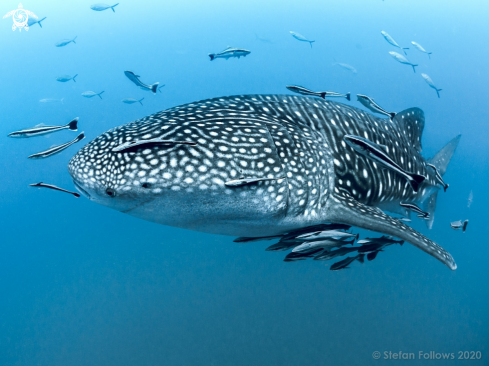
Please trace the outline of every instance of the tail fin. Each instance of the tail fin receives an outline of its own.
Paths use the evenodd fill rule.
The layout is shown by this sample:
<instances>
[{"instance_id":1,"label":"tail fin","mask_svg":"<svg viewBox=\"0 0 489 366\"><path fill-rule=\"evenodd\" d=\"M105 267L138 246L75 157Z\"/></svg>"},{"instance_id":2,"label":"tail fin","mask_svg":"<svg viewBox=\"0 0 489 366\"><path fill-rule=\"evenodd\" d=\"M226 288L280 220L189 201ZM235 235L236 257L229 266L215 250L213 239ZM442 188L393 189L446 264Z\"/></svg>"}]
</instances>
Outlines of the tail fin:
<instances>
[{"instance_id":1,"label":"tail fin","mask_svg":"<svg viewBox=\"0 0 489 366\"><path fill-rule=\"evenodd\" d=\"M463 233L465 233L469 220L465 220L463 223L462 229L463 231Z\"/></svg>"},{"instance_id":2,"label":"tail fin","mask_svg":"<svg viewBox=\"0 0 489 366\"><path fill-rule=\"evenodd\" d=\"M41 22L45 19L47 18L45 16L44 18L40 20L37 22L40 26L42 29L42 25Z\"/></svg>"},{"instance_id":3,"label":"tail fin","mask_svg":"<svg viewBox=\"0 0 489 366\"><path fill-rule=\"evenodd\" d=\"M115 13L114 7L120 4L118 3L114 4L116 5L111 6L112 11Z\"/></svg>"},{"instance_id":4,"label":"tail fin","mask_svg":"<svg viewBox=\"0 0 489 366\"><path fill-rule=\"evenodd\" d=\"M75 36L75 38L71 41L76 44L75 39L76 41L77 36Z\"/></svg>"},{"instance_id":5,"label":"tail fin","mask_svg":"<svg viewBox=\"0 0 489 366\"><path fill-rule=\"evenodd\" d=\"M390 112L389 114L391 119L395 118L395 117L397 113L393 112Z\"/></svg>"},{"instance_id":6,"label":"tail fin","mask_svg":"<svg viewBox=\"0 0 489 366\"><path fill-rule=\"evenodd\" d=\"M309 41L310 45L311 49L312 47L312 43L316 41Z\"/></svg>"},{"instance_id":7,"label":"tail fin","mask_svg":"<svg viewBox=\"0 0 489 366\"><path fill-rule=\"evenodd\" d=\"M144 101L144 97L141 99L137 101L142 105L143 105L142 102L143 99Z\"/></svg>"},{"instance_id":8,"label":"tail fin","mask_svg":"<svg viewBox=\"0 0 489 366\"><path fill-rule=\"evenodd\" d=\"M415 64L417 65L413 64L411 65L413 68L414 74L415 72L416 74L415 67L419 65Z\"/></svg>"},{"instance_id":9,"label":"tail fin","mask_svg":"<svg viewBox=\"0 0 489 366\"><path fill-rule=\"evenodd\" d=\"M430 55L433 53L431 52L426 53L428 54L429 58L430 59L431 59Z\"/></svg>"},{"instance_id":10,"label":"tail fin","mask_svg":"<svg viewBox=\"0 0 489 366\"><path fill-rule=\"evenodd\" d=\"M154 93L156 93L159 83L160 82L157 82L151 85L151 91Z\"/></svg>"},{"instance_id":11,"label":"tail fin","mask_svg":"<svg viewBox=\"0 0 489 366\"><path fill-rule=\"evenodd\" d=\"M439 99L440 97L440 96L439 92L443 90L441 89L435 89L437 93L438 97Z\"/></svg>"},{"instance_id":12,"label":"tail fin","mask_svg":"<svg viewBox=\"0 0 489 366\"><path fill-rule=\"evenodd\" d=\"M72 79L75 83L76 82L75 78L79 75L77 74L75 76L74 75Z\"/></svg>"},{"instance_id":13,"label":"tail fin","mask_svg":"<svg viewBox=\"0 0 489 366\"><path fill-rule=\"evenodd\" d=\"M379 249L379 251L371 252L367 254L367 258L369 262L370 261L374 260L380 251Z\"/></svg>"},{"instance_id":14,"label":"tail fin","mask_svg":"<svg viewBox=\"0 0 489 366\"><path fill-rule=\"evenodd\" d=\"M210 60L210 61L214 60L215 56L215 54L209 54Z\"/></svg>"},{"instance_id":15,"label":"tail fin","mask_svg":"<svg viewBox=\"0 0 489 366\"><path fill-rule=\"evenodd\" d=\"M351 100L351 96L349 91L346 95L346 98L349 102Z\"/></svg>"},{"instance_id":16,"label":"tail fin","mask_svg":"<svg viewBox=\"0 0 489 366\"><path fill-rule=\"evenodd\" d=\"M103 91L97 94L98 95L100 99L102 99L101 94L105 92Z\"/></svg>"},{"instance_id":17,"label":"tail fin","mask_svg":"<svg viewBox=\"0 0 489 366\"><path fill-rule=\"evenodd\" d=\"M365 254L359 254L357 258L357 259L360 263L364 263L364 260Z\"/></svg>"},{"instance_id":18,"label":"tail fin","mask_svg":"<svg viewBox=\"0 0 489 366\"><path fill-rule=\"evenodd\" d=\"M426 178L425 176L416 174L412 173L414 174L409 174L410 178L411 178L409 181L412 187L415 192L418 192L419 186Z\"/></svg>"},{"instance_id":19,"label":"tail fin","mask_svg":"<svg viewBox=\"0 0 489 366\"><path fill-rule=\"evenodd\" d=\"M77 117L72 120L72 121L67 124L68 128L73 131L77 131L77 125L79 118Z\"/></svg>"},{"instance_id":20,"label":"tail fin","mask_svg":"<svg viewBox=\"0 0 489 366\"><path fill-rule=\"evenodd\" d=\"M447 167L460 141L461 135L458 135L448 143L432 158L427 160L431 164L435 166L442 177L446 172Z\"/></svg>"},{"instance_id":21,"label":"tail fin","mask_svg":"<svg viewBox=\"0 0 489 366\"><path fill-rule=\"evenodd\" d=\"M74 140L73 142L75 143L80 141L84 139L85 137L84 132L81 132Z\"/></svg>"},{"instance_id":22,"label":"tail fin","mask_svg":"<svg viewBox=\"0 0 489 366\"><path fill-rule=\"evenodd\" d=\"M408 48L410 47L402 47L403 52L407 57L407 53L404 51L406 50L410 49Z\"/></svg>"},{"instance_id":23,"label":"tail fin","mask_svg":"<svg viewBox=\"0 0 489 366\"><path fill-rule=\"evenodd\" d=\"M324 99L325 99L325 98L327 94L327 92L321 92L320 95L321 98Z\"/></svg>"}]
</instances>

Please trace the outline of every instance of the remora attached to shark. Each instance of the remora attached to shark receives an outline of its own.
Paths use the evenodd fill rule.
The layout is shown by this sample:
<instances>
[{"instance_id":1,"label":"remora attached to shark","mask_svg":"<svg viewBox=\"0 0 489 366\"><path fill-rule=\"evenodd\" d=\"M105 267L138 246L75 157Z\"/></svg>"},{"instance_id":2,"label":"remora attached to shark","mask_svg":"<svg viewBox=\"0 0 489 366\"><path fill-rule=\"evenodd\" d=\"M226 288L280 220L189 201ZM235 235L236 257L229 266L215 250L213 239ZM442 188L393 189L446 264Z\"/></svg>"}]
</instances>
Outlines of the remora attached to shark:
<instances>
[{"instance_id":1,"label":"remora attached to shark","mask_svg":"<svg viewBox=\"0 0 489 366\"><path fill-rule=\"evenodd\" d=\"M378 118L362 110L339 103L300 96L278 95L240 95L205 100L169 109L107 131L82 148L71 160L68 167L77 188L87 197L95 202L142 219L166 225L217 234L252 237L279 235L305 227L327 223L341 223L394 236L414 245L438 259L453 270L456 265L451 255L438 245L402 222L382 212L379 208L396 212L400 202L427 203L432 218L439 188L434 170L426 165L427 161L436 166L442 176L459 142L459 136L446 145L433 159L425 160L421 154L421 137L425 123L423 110L412 108L399 112L392 121ZM343 139L345 135L358 135L384 146L390 155L403 169L426 177L416 194L404 177L355 152ZM234 180L250 181L248 185L225 185ZM133 148L117 149L121 146L130 142L137 142Z\"/></svg>"}]
</instances>

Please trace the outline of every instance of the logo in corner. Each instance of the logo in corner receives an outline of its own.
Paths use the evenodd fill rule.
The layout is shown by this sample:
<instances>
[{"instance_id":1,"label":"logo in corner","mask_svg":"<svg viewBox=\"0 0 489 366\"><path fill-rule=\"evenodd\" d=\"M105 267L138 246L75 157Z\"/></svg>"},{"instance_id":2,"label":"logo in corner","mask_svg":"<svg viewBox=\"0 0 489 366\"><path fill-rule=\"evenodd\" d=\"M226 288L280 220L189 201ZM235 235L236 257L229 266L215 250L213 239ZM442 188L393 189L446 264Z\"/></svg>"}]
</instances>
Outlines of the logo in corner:
<instances>
[{"instance_id":1,"label":"logo in corner","mask_svg":"<svg viewBox=\"0 0 489 366\"><path fill-rule=\"evenodd\" d=\"M12 30L15 31L18 27L19 31L21 31L23 27L28 32L29 28L28 22L29 16L36 18L38 18L34 13L24 9L23 8L22 4L20 3L18 7L18 9L13 10L6 14L3 18L7 17L12 16L13 20Z\"/></svg>"}]
</instances>

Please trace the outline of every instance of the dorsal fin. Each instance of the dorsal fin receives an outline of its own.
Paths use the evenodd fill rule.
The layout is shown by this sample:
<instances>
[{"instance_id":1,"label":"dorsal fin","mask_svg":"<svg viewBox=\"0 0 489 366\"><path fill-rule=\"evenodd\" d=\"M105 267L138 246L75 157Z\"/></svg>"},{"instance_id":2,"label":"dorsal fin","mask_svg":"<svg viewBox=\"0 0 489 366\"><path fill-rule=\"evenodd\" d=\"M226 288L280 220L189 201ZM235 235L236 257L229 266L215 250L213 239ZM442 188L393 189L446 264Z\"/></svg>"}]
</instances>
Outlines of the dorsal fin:
<instances>
[{"instance_id":1,"label":"dorsal fin","mask_svg":"<svg viewBox=\"0 0 489 366\"><path fill-rule=\"evenodd\" d=\"M412 142L414 148L420 152L422 151L422 146L421 141L424 128L425 122L424 112L420 109L415 107L404 110L400 112L394 117L393 122L399 125L401 134L404 133L408 140Z\"/></svg>"}]
</instances>

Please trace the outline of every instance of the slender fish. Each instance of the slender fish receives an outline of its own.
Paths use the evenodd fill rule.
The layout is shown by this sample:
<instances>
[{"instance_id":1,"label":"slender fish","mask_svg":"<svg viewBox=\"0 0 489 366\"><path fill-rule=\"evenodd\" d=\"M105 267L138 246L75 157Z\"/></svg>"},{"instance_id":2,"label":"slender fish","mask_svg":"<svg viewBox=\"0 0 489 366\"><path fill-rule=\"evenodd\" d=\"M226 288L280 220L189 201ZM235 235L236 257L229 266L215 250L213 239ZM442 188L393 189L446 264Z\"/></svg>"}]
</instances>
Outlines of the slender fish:
<instances>
[{"instance_id":1,"label":"slender fish","mask_svg":"<svg viewBox=\"0 0 489 366\"><path fill-rule=\"evenodd\" d=\"M344 69L353 73L353 74L357 74L357 70L352 66L348 64L344 63L340 63L336 62L332 64L334 65L332 66L339 66Z\"/></svg>"},{"instance_id":2,"label":"slender fish","mask_svg":"<svg viewBox=\"0 0 489 366\"><path fill-rule=\"evenodd\" d=\"M383 31L381 31L381 33L387 42L396 47L400 49L404 52L405 55L407 55L405 51L406 49L410 49L409 48L401 47L387 32Z\"/></svg>"},{"instance_id":3,"label":"slender fish","mask_svg":"<svg viewBox=\"0 0 489 366\"><path fill-rule=\"evenodd\" d=\"M230 58L235 57L239 58L241 57L245 57L252 52L248 51L250 50L228 47L226 49L218 53L215 53L209 54L210 60L211 61L218 58L223 58L227 60Z\"/></svg>"},{"instance_id":4,"label":"slender fish","mask_svg":"<svg viewBox=\"0 0 489 366\"><path fill-rule=\"evenodd\" d=\"M42 183L44 182L38 182L40 183L30 184L31 187L34 187L47 188L59 191L68 193L73 195L77 198L81 197L80 196L80 194L78 193L66 190L53 185Z\"/></svg>"},{"instance_id":5,"label":"slender fish","mask_svg":"<svg viewBox=\"0 0 489 366\"><path fill-rule=\"evenodd\" d=\"M356 256L352 257L348 257L340 261L333 264L330 268L330 270L335 271L343 269L349 268L348 265L349 265L357 259L360 263L364 263L364 260L365 254L359 254Z\"/></svg>"},{"instance_id":6,"label":"slender fish","mask_svg":"<svg viewBox=\"0 0 489 366\"><path fill-rule=\"evenodd\" d=\"M76 44L75 40L77 37L77 35L74 39L70 40L68 39L64 39L55 44L56 47L63 47L67 45L72 42L75 44Z\"/></svg>"},{"instance_id":7,"label":"slender fish","mask_svg":"<svg viewBox=\"0 0 489 366\"><path fill-rule=\"evenodd\" d=\"M421 45L416 42L412 41L411 43L413 44L415 48L419 50L419 51L427 54L429 58L432 53L433 52L429 52L424 49Z\"/></svg>"},{"instance_id":8,"label":"slender fish","mask_svg":"<svg viewBox=\"0 0 489 366\"><path fill-rule=\"evenodd\" d=\"M143 105L141 101L145 99L143 98L139 100L137 100L133 98L126 98L121 101L126 104L131 104L138 103L138 102L142 105Z\"/></svg>"},{"instance_id":9,"label":"slender fish","mask_svg":"<svg viewBox=\"0 0 489 366\"><path fill-rule=\"evenodd\" d=\"M92 91L85 91L87 92L83 92L81 95L86 98L91 98L95 96L99 96L100 99L102 99L101 94L105 92L103 91L99 93L96 93Z\"/></svg>"},{"instance_id":10,"label":"slender fish","mask_svg":"<svg viewBox=\"0 0 489 366\"><path fill-rule=\"evenodd\" d=\"M429 213L422 210L416 204L412 203L406 203L400 202L400 206L405 208L409 210L419 214L418 217L423 218L429 218Z\"/></svg>"},{"instance_id":11,"label":"slender fish","mask_svg":"<svg viewBox=\"0 0 489 366\"><path fill-rule=\"evenodd\" d=\"M75 82L76 82L75 78L79 75L77 74L72 77L68 75L64 75L57 77L57 79L56 80L60 82L66 82L72 80Z\"/></svg>"},{"instance_id":12,"label":"slender fish","mask_svg":"<svg viewBox=\"0 0 489 366\"><path fill-rule=\"evenodd\" d=\"M396 112L388 112L377 104L374 100L374 99L369 97L365 95L357 94L357 99L360 103L373 112L376 113L385 115L392 119L396 116Z\"/></svg>"},{"instance_id":13,"label":"slender fish","mask_svg":"<svg viewBox=\"0 0 489 366\"><path fill-rule=\"evenodd\" d=\"M294 38L300 41L307 42L310 44L310 45L312 49L312 43L316 41L312 40L309 40L305 38L305 37L300 34L296 32L290 31L290 33L292 36Z\"/></svg>"},{"instance_id":14,"label":"slender fish","mask_svg":"<svg viewBox=\"0 0 489 366\"><path fill-rule=\"evenodd\" d=\"M330 250L332 248L338 247L342 247L348 244L353 245L356 239L350 241L338 240L330 238L331 239L303 243L295 247L291 252L302 252L318 248L322 248Z\"/></svg>"},{"instance_id":15,"label":"slender fish","mask_svg":"<svg viewBox=\"0 0 489 366\"><path fill-rule=\"evenodd\" d=\"M421 75L428 85L436 91L438 98L440 98L439 90L440 92L442 89L437 88L431 78L426 74L422 73Z\"/></svg>"},{"instance_id":16,"label":"slender fish","mask_svg":"<svg viewBox=\"0 0 489 366\"><path fill-rule=\"evenodd\" d=\"M82 132L73 140L64 144L55 146L49 149L29 156L28 158L33 159L37 159L46 158L59 153L67 148L72 145L84 139L85 137L84 132Z\"/></svg>"},{"instance_id":17,"label":"slender fish","mask_svg":"<svg viewBox=\"0 0 489 366\"><path fill-rule=\"evenodd\" d=\"M345 95L334 92L328 91L319 92L315 92L306 88L299 86L289 85L291 86L286 86L287 89L293 92L304 95L316 96L325 99L325 97L343 97L347 99L348 100L350 100L350 93L345 94Z\"/></svg>"},{"instance_id":18,"label":"slender fish","mask_svg":"<svg viewBox=\"0 0 489 366\"><path fill-rule=\"evenodd\" d=\"M140 76L131 71L124 71L125 76L135 84L141 88L141 89L151 91L154 93L156 93L159 83L159 82L149 85L145 84L139 80Z\"/></svg>"},{"instance_id":19,"label":"slender fish","mask_svg":"<svg viewBox=\"0 0 489 366\"><path fill-rule=\"evenodd\" d=\"M395 52L392 51L388 53L397 61L403 64L405 64L409 65L413 67L413 71L415 72L415 67L419 65L415 64L414 64L410 62L407 58Z\"/></svg>"},{"instance_id":20,"label":"slender fish","mask_svg":"<svg viewBox=\"0 0 489 366\"><path fill-rule=\"evenodd\" d=\"M116 3L116 4L111 6L106 4L100 3L98 4L94 4L90 6L91 9L95 11L103 11L109 9L110 9L114 12L115 12L114 7L115 7L120 3Z\"/></svg>"},{"instance_id":21,"label":"slender fish","mask_svg":"<svg viewBox=\"0 0 489 366\"><path fill-rule=\"evenodd\" d=\"M371 141L359 136L345 135L344 138L345 142L357 152L366 157L376 161L393 171L405 177L413 188L414 192L418 192L419 185L427 178L425 176L412 173L406 171L389 157L386 150L379 145Z\"/></svg>"},{"instance_id":22,"label":"slender fish","mask_svg":"<svg viewBox=\"0 0 489 366\"><path fill-rule=\"evenodd\" d=\"M13 132L8 135L8 137L19 138L25 138L39 136L48 134L52 133L66 129L73 131L77 131L77 125L79 118L77 117L65 125L59 126L38 126L31 128L23 130Z\"/></svg>"},{"instance_id":23,"label":"slender fish","mask_svg":"<svg viewBox=\"0 0 489 366\"><path fill-rule=\"evenodd\" d=\"M435 171L435 175L438 182L443 186L444 192L446 192L446 191L449 186L449 184L446 184L443 179L440 173L439 173L437 168L433 165L429 163L426 163L426 165L430 167Z\"/></svg>"}]
</instances>

